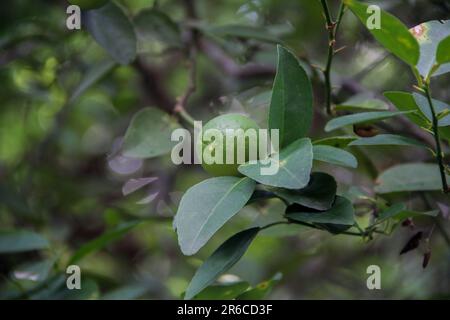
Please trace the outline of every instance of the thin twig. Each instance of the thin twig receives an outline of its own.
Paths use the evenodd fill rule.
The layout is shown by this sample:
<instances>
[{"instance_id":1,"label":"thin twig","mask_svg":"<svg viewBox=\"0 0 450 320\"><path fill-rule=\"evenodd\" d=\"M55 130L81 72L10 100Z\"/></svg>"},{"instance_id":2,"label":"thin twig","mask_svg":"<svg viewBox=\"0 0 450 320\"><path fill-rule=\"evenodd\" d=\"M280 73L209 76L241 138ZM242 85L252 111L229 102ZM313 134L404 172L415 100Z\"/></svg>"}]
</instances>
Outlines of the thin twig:
<instances>
[{"instance_id":1,"label":"thin twig","mask_svg":"<svg viewBox=\"0 0 450 320\"><path fill-rule=\"evenodd\" d=\"M442 150L441 146L439 133L438 120L433 102L431 96L430 87L428 83L426 83L423 88L425 93L426 94L430 109L431 110L433 131L436 145L436 159L439 165L440 173L442 184L442 189L445 194L450 192L446 179L445 167L444 162Z\"/></svg>"},{"instance_id":2,"label":"thin twig","mask_svg":"<svg viewBox=\"0 0 450 320\"><path fill-rule=\"evenodd\" d=\"M335 49L336 41L336 34L342 20L343 15L345 11L345 6L344 2L341 2L339 9L337 20L333 21L328 5L327 0L321 0L321 2L326 22L326 28L328 31L328 51L326 67L323 71L324 76L325 80L326 94L326 108L327 114L331 114L332 110L331 108L332 102L332 96L331 73L332 65L334 56L336 53Z\"/></svg>"}]
</instances>

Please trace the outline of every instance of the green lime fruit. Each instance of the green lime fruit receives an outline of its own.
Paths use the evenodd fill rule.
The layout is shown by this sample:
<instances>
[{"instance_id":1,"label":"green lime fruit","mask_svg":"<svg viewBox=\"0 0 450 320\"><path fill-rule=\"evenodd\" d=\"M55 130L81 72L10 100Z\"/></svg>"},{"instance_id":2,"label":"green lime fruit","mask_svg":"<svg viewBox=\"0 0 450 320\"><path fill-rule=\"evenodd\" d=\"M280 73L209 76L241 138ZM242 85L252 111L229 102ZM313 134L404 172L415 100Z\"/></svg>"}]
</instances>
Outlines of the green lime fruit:
<instances>
[{"instance_id":1,"label":"green lime fruit","mask_svg":"<svg viewBox=\"0 0 450 320\"><path fill-rule=\"evenodd\" d=\"M108 3L111 0L68 0L70 4L76 5L85 10L96 9L101 7Z\"/></svg>"},{"instance_id":2,"label":"green lime fruit","mask_svg":"<svg viewBox=\"0 0 450 320\"><path fill-rule=\"evenodd\" d=\"M237 168L242 164L242 159L238 159L238 151L242 153L245 145L245 159L244 163L253 160L258 160L258 140L260 127L255 121L241 114L226 114L215 118L211 120L203 126L202 136L197 139L197 150L199 159L202 159L202 167L209 173L214 176L242 176ZM210 154L214 159L216 150L222 149L223 155L223 159L218 163L209 164L205 162L205 150L209 148L206 154ZM217 129L213 131L221 134L223 143L220 145L220 140L210 139L207 131L211 129ZM227 155L233 160L232 163L227 163ZM253 148L250 148L252 142L254 144ZM242 146L241 150L238 150L238 146ZM251 154L250 150L257 150ZM237 139L239 134L241 134L241 138ZM242 135L244 132L245 136Z\"/></svg>"}]
</instances>

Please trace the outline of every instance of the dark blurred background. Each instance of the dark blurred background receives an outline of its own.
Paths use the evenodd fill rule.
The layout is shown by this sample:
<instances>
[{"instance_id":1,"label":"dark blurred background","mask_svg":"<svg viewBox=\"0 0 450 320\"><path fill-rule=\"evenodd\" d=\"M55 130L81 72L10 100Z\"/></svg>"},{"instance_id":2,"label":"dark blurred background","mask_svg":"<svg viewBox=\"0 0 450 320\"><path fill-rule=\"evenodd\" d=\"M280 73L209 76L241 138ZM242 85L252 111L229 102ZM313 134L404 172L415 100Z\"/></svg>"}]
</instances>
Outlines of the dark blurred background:
<instances>
[{"instance_id":1,"label":"dark blurred background","mask_svg":"<svg viewBox=\"0 0 450 320\"><path fill-rule=\"evenodd\" d=\"M171 218L183 191L208 176L199 166L174 166L168 156L147 160L127 158L120 154L120 143L132 116L143 107L152 106L169 111L185 90L189 80L183 42L187 28L194 25L210 37L197 56L197 89L186 107L197 119L206 120L225 112L247 112L264 127L276 62L276 48L273 42L258 38L272 36L281 40L298 55L313 80L316 112L312 137L316 139L326 136L322 129L325 123L323 81L315 66L324 66L327 50L327 37L319 0L237 0L217 1L143 0L117 1L130 18L155 4L176 23L180 31L180 39L163 29L139 32L138 59L128 66L116 66L101 79L68 104L85 76L95 68L109 62L109 57L84 29L71 31L65 28L67 1L15 0L0 3L0 230L24 230L35 233L49 242L48 249L0 254L0 298L179 298L201 261L231 234L255 222L283 212L282 203L273 202L247 207L219 232L199 254L193 257L184 257L179 249ZM267 298L276 299L390 299L450 297L450 250L439 234L432 237L433 255L428 269L422 269L421 251L399 256L399 252L411 234L409 228L401 228L389 237L380 236L367 243L358 238L331 235L306 229L280 227L258 238L244 257L229 273L254 285L279 273L284 276ZM388 90L411 90L414 80L406 65L384 51L351 13L346 12L338 36L338 47L345 47L336 57L332 76L335 89L335 101L342 101L359 92L376 97ZM372 196L373 178L382 170L396 163L431 160L429 153L411 148L373 148L364 155L358 155L361 165L358 171L323 165L320 169L333 173L339 184L339 191L356 199L362 193ZM445 0L390 0L375 2L397 16L409 27L431 20L450 18L450 3ZM67 294L60 291L70 257L80 246L129 221L142 221L139 225L114 241L106 241L78 262L82 270L83 290ZM250 38L222 35L214 28L230 24L250 25L267 30ZM373 263L382 268L382 290L369 291L366 286L366 268ZM433 85L433 95L443 101L450 101L449 74L438 78ZM122 186L132 178L157 177L155 181L127 196L122 194ZM389 125L397 132L415 131L404 121ZM337 10L338 1L331 1L333 12ZM363 224L369 217L362 215L358 220ZM430 225L424 222L425 231Z\"/></svg>"}]
</instances>

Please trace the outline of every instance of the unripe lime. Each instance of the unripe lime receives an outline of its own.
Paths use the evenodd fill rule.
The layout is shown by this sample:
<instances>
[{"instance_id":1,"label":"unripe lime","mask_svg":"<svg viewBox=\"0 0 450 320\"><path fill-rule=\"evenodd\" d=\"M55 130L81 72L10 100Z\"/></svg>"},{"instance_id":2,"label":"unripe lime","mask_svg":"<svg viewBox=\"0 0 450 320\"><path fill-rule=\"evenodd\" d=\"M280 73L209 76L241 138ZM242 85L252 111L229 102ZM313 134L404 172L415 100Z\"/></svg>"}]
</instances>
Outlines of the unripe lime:
<instances>
[{"instance_id":1,"label":"unripe lime","mask_svg":"<svg viewBox=\"0 0 450 320\"><path fill-rule=\"evenodd\" d=\"M202 136L197 140L197 152L202 154L197 155L202 160L202 167L209 173L214 176L242 176L237 169L242 163L242 159L238 159L238 151L245 155L245 162L258 159L258 131L260 128L254 120L240 114L226 114L215 118L209 121L203 128ZM215 163L209 164L205 162L205 158L201 156L205 154L205 150L210 147L208 154L215 146L218 150L222 149L223 153L223 158L221 163ZM207 132L212 129L215 129L222 134L222 145L216 144L218 142L214 140L210 142ZM249 134L241 140L237 139L238 129L243 129L239 132ZM253 152L255 149L257 153L250 154L250 143L254 144ZM226 164L227 156L234 161L230 164ZM238 145L242 145L244 150L238 150ZM256 139L250 139L249 136L256 137ZM216 152L211 152L213 157Z\"/></svg>"},{"instance_id":2,"label":"unripe lime","mask_svg":"<svg viewBox=\"0 0 450 320\"><path fill-rule=\"evenodd\" d=\"M103 6L111 0L68 0L70 4L77 5L82 9L86 10L95 9L99 8Z\"/></svg>"}]
</instances>

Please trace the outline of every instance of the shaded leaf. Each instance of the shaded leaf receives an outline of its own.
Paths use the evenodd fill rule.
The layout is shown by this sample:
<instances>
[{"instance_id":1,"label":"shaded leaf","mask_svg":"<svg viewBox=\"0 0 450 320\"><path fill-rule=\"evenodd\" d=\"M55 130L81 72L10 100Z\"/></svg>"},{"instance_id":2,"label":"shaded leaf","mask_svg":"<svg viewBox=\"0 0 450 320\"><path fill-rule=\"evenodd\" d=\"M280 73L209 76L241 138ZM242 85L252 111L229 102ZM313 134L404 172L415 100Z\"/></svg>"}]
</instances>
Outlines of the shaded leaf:
<instances>
[{"instance_id":1,"label":"shaded leaf","mask_svg":"<svg viewBox=\"0 0 450 320\"><path fill-rule=\"evenodd\" d=\"M0 231L0 254L13 253L23 252L36 250L40 250L49 248L49 242L45 238L38 234L33 232L22 230L16 230L14 231Z\"/></svg>"},{"instance_id":2,"label":"shaded leaf","mask_svg":"<svg viewBox=\"0 0 450 320\"><path fill-rule=\"evenodd\" d=\"M141 41L152 41L156 39L172 47L182 47L183 45L179 26L165 13L155 8L149 8L143 10L137 14L133 21L138 35Z\"/></svg>"},{"instance_id":3,"label":"shaded leaf","mask_svg":"<svg viewBox=\"0 0 450 320\"><path fill-rule=\"evenodd\" d=\"M275 194L290 204L298 204L310 208L318 210L327 210L331 208L335 199L337 188L337 184L334 178L326 173L316 172L311 175L311 180L306 188L299 190L291 190L276 188L271 189Z\"/></svg>"},{"instance_id":4,"label":"shaded leaf","mask_svg":"<svg viewBox=\"0 0 450 320\"><path fill-rule=\"evenodd\" d=\"M382 100L369 97L365 94L361 94L352 97L346 101L336 105L335 109L339 111L343 110L348 111L373 111L388 110L387 104Z\"/></svg>"},{"instance_id":5,"label":"shaded leaf","mask_svg":"<svg viewBox=\"0 0 450 320\"><path fill-rule=\"evenodd\" d=\"M123 151L125 156L136 158L152 158L164 155L171 152L174 142L171 141L171 135L174 130L180 127L176 120L166 113L156 108L145 108L134 115L125 135L123 145Z\"/></svg>"},{"instance_id":6,"label":"shaded leaf","mask_svg":"<svg viewBox=\"0 0 450 320\"><path fill-rule=\"evenodd\" d=\"M411 66L415 66L419 62L420 50L418 42L403 23L396 17L382 10L380 19L382 24L381 28L368 29L375 39L389 51ZM372 14L368 9L370 5L353 0L345 0L345 2L352 11L361 21L364 26L367 26L368 22Z\"/></svg>"},{"instance_id":7,"label":"shaded leaf","mask_svg":"<svg viewBox=\"0 0 450 320\"><path fill-rule=\"evenodd\" d=\"M282 274L281 273L277 273L272 279L262 282L257 285L253 288L243 293L236 298L238 300L261 300L267 297L270 293L275 285L276 285L280 282L282 278Z\"/></svg>"},{"instance_id":8,"label":"shaded leaf","mask_svg":"<svg viewBox=\"0 0 450 320\"><path fill-rule=\"evenodd\" d=\"M418 111L414 112L406 113L405 116L413 122L419 126L426 128L428 125L427 118L422 113L416 103L414 98L411 93L396 91L389 92L385 92L384 95L399 111Z\"/></svg>"},{"instance_id":9,"label":"shaded leaf","mask_svg":"<svg viewBox=\"0 0 450 320\"><path fill-rule=\"evenodd\" d=\"M414 191L428 191L439 190L442 188L439 168L436 164L416 163L410 163L408 164L403 164L392 167L382 173L377 180L377 186L375 187L375 191L380 194L397 192ZM450 179L448 175L446 179Z\"/></svg>"},{"instance_id":10,"label":"shaded leaf","mask_svg":"<svg viewBox=\"0 0 450 320\"><path fill-rule=\"evenodd\" d=\"M226 283L222 283L215 285L209 286L195 296L195 300L229 300L237 298L241 294L245 292L250 286L248 282L240 281L238 282Z\"/></svg>"},{"instance_id":11,"label":"shaded leaf","mask_svg":"<svg viewBox=\"0 0 450 320\"><path fill-rule=\"evenodd\" d=\"M358 139L358 137L356 136L332 136L334 137L329 137L313 141L313 145L326 145L338 148L343 148L347 147L349 143Z\"/></svg>"},{"instance_id":12,"label":"shaded leaf","mask_svg":"<svg viewBox=\"0 0 450 320\"><path fill-rule=\"evenodd\" d=\"M175 219L175 224L178 235L178 241L182 251L186 255L193 255L230 219L244 207L250 198L255 188L255 182L248 178L226 177L219 177L206 180L190 188L184 195L181 200Z\"/></svg>"},{"instance_id":13,"label":"shaded leaf","mask_svg":"<svg viewBox=\"0 0 450 320\"><path fill-rule=\"evenodd\" d=\"M313 145L314 160L325 162L337 165L352 168L357 168L358 164L357 159L350 153L344 150L337 148L329 146L323 145Z\"/></svg>"},{"instance_id":14,"label":"shaded leaf","mask_svg":"<svg viewBox=\"0 0 450 320\"><path fill-rule=\"evenodd\" d=\"M409 138L397 135L387 134L382 134L369 138L361 138L350 143L349 146L381 146L386 145L407 146L428 147L424 144L416 140Z\"/></svg>"},{"instance_id":15,"label":"shaded leaf","mask_svg":"<svg viewBox=\"0 0 450 320\"><path fill-rule=\"evenodd\" d=\"M354 223L354 208L349 200L341 196L337 196L334 204L331 209L322 212L306 210L304 207L295 204L290 206L286 210L286 217L291 220L295 222L299 222L317 224L328 224L337 225L352 226Z\"/></svg>"},{"instance_id":16,"label":"shaded leaf","mask_svg":"<svg viewBox=\"0 0 450 320\"><path fill-rule=\"evenodd\" d=\"M305 137L311 128L313 113L313 99L311 83L306 73L300 65L296 57L288 50L278 45L278 60L277 73L274 82L271 101L269 115L269 129L279 129L279 147L282 149L300 138Z\"/></svg>"},{"instance_id":17,"label":"shaded leaf","mask_svg":"<svg viewBox=\"0 0 450 320\"><path fill-rule=\"evenodd\" d=\"M236 234L224 242L202 265L195 274L188 287L184 299L191 299L212 283L222 274L231 268L245 253L247 249L260 230L260 228L252 228Z\"/></svg>"},{"instance_id":18,"label":"shaded leaf","mask_svg":"<svg viewBox=\"0 0 450 320\"><path fill-rule=\"evenodd\" d=\"M79 248L72 256L70 260L69 264L74 264L89 254L90 254L101 249L112 242L117 240L123 236L139 224L136 220L131 222L124 223L111 230L106 232L98 237L86 243Z\"/></svg>"},{"instance_id":19,"label":"shaded leaf","mask_svg":"<svg viewBox=\"0 0 450 320\"><path fill-rule=\"evenodd\" d=\"M350 125L355 125L355 124L371 122L379 121L383 120L404 114L409 112L399 112L383 111L378 112L369 112L347 115L335 118L331 120L327 123L325 127L325 131L328 132Z\"/></svg>"},{"instance_id":20,"label":"shaded leaf","mask_svg":"<svg viewBox=\"0 0 450 320\"><path fill-rule=\"evenodd\" d=\"M86 17L86 24L88 30L99 45L104 48L113 59L119 63L124 65L128 64L134 60L136 55L136 36L132 25L128 18L121 9L114 2L110 2L106 5L96 10L90 10L85 13Z\"/></svg>"},{"instance_id":21,"label":"shaded leaf","mask_svg":"<svg viewBox=\"0 0 450 320\"><path fill-rule=\"evenodd\" d=\"M253 163L252 162L239 166L239 172L251 178L256 181L269 186L280 187L288 189L300 189L306 186L309 182L313 159L312 146L310 139L304 138L293 143L279 153L279 160L272 156L271 158L271 162L278 163L278 171L273 175L267 175L263 174L262 169L268 167L268 165L260 161Z\"/></svg>"},{"instance_id":22,"label":"shaded leaf","mask_svg":"<svg viewBox=\"0 0 450 320\"><path fill-rule=\"evenodd\" d=\"M69 98L69 102L73 102L87 91L91 87L99 81L109 73L117 64L113 61L108 59L101 62L97 64L90 69L88 71L83 77L78 85L74 90Z\"/></svg>"},{"instance_id":23,"label":"shaded leaf","mask_svg":"<svg viewBox=\"0 0 450 320\"><path fill-rule=\"evenodd\" d=\"M430 122L432 121L432 114L428 100L425 96L414 92L413 96L417 105ZM447 104L438 100L432 99L434 108L437 115L438 114L443 112L447 112L450 110L450 106ZM440 127L450 126L450 115L446 115L441 119L439 119L438 123Z\"/></svg>"}]
</instances>

